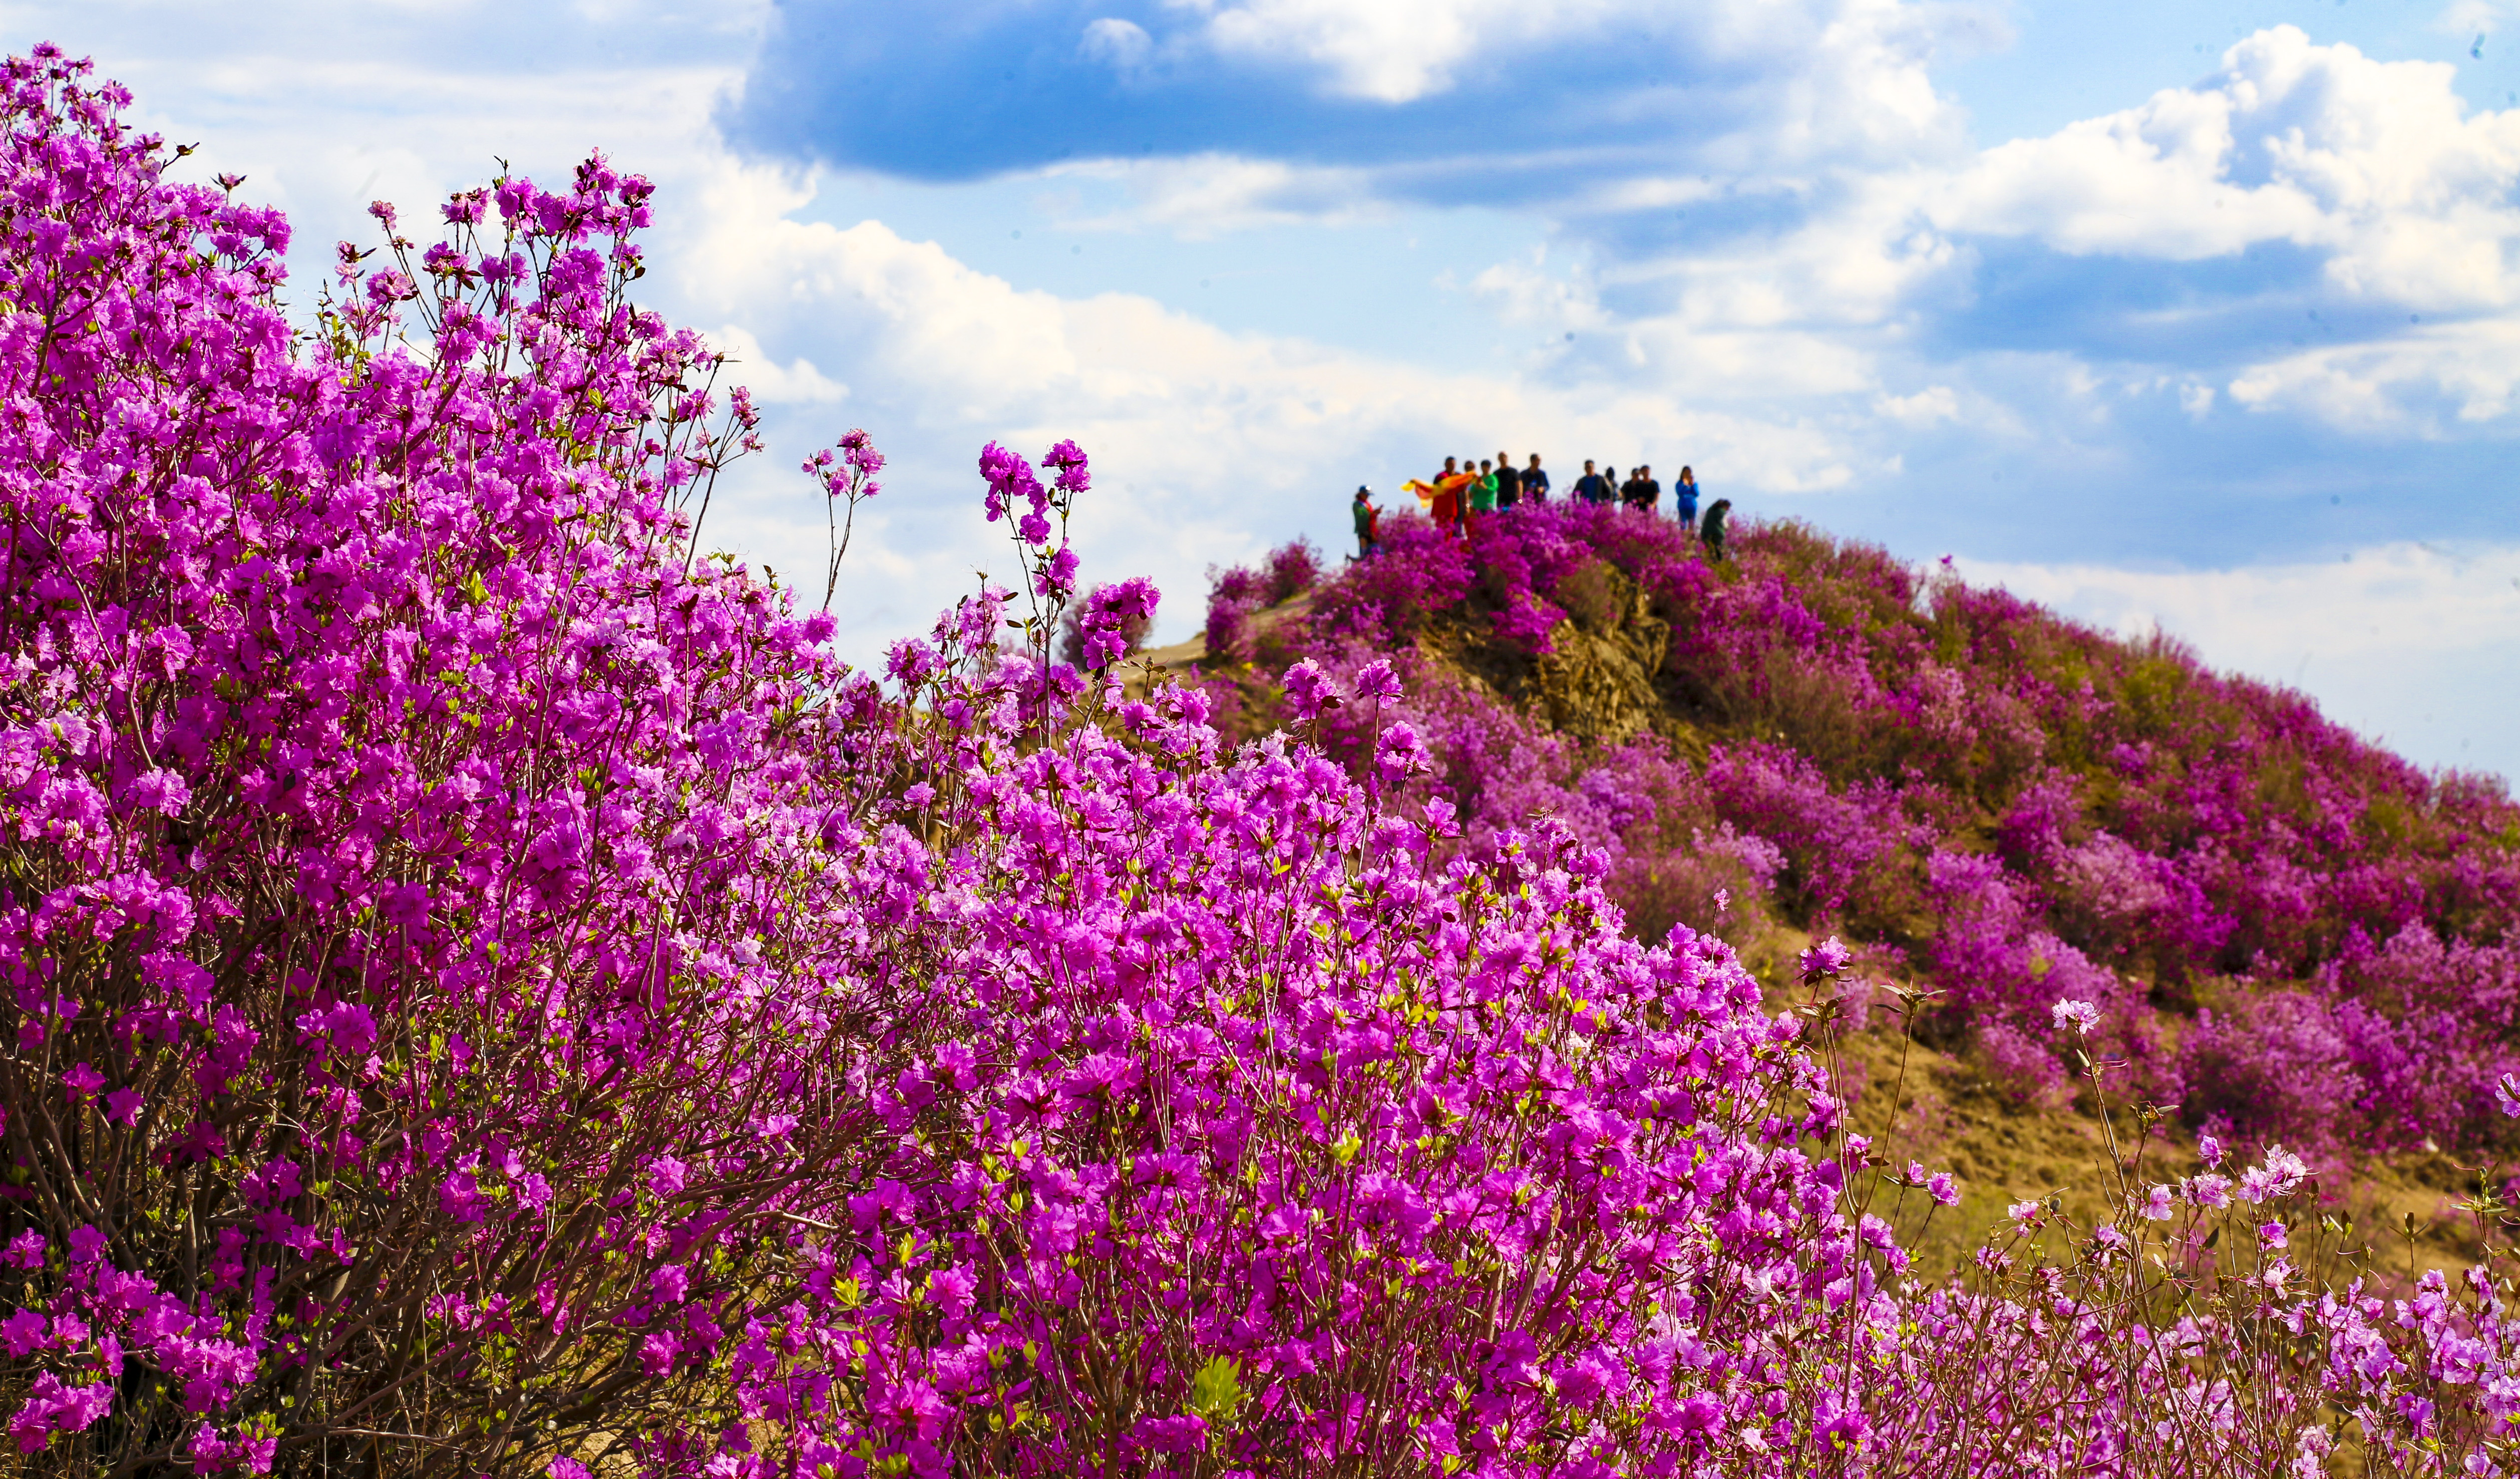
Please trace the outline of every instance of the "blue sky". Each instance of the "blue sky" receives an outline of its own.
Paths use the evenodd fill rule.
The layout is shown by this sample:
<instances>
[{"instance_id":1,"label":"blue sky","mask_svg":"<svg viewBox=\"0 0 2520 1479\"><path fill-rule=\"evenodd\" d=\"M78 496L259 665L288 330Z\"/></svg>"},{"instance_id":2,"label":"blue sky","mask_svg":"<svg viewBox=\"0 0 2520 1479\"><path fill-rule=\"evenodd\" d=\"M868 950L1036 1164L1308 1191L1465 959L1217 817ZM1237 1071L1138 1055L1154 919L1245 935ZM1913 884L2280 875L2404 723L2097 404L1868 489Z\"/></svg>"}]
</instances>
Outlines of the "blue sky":
<instances>
[{"instance_id":1,"label":"blue sky","mask_svg":"<svg viewBox=\"0 0 2520 1479\"><path fill-rule=\"evenodd\" d=\"M992 437L1029 451L1073 435L1095 454L1102 484L1079 528L1090 574L1153 574L1169 593L1162 634L1194 626L1205 571L1303 532L1335 548L1347 488L1393 486L1451 453L1694 466L1710 493L1963 568L2124 631L2166 627L2216 663L2305 688L2336 716L2424 763L2520 771L2520 498L2512 485L2520 372L2520 0L1970 5L1940 0L1015 0L972 5L519 3L268 4L247 18L182 6L0 4L12 48L52 37L138 89L143 116L297 216L306 283L376 195L415 208L510 161L551 174L595 145L660 183L656 305L733 346L772 411L773 456L742 470L713 538L787 570L815 563L823 534L794 462L852 424L868 427L895 463L843 590L849 641L872 654L1003 559L978 521L971 457Z\"/></svg>"}]
</instances>

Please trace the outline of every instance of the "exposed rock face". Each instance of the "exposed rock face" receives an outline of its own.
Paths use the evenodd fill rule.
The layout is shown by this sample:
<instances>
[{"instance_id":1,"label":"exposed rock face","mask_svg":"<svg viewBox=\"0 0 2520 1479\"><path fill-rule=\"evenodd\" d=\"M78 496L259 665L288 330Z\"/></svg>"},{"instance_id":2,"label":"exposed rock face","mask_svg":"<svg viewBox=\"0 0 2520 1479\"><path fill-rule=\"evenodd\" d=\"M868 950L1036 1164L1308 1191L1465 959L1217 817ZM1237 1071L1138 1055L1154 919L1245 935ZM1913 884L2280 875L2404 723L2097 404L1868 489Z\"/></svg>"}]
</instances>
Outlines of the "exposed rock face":
<instances>
[{"instance_id":1,"label":"exposed rock face","mask_svg":"<svg viewBox=\"0 0 2520 1479\"><path fill-rule=\"evenodd\" d=\"M1693 750L1692 738L1657 684L1672 642L1671 624L1653 614L1649 596L1638 582L1606 562L1597 562L1562 581L1555 595L1568 616L1551 629L1551 653L1534 658L1495 639L1490 624L1497 607L1486 591L1475 587L1463 607L1434 616L1420 631L1420 655L1473 687L1505 700L1562 734L1588 741L1618 743L1647 732L1660 732ZM1139 692L1162 673L1183 673L1195 667L1226 670L1198 637L1187 642L1139 654L1130 660L1132 692ZM1309 593L1251 615L1252 631L1263 647L1278 626L1308 615L1314 600Z\"/></svg>"},{"instance_id":2,"label":"exposed rock face","mask_svg":"<svg viewBox=\"0 0 2520 1479\"><path fill-rule=\"evenodd\" d=\"M1598 563L1565 581L1569 617L1551 630L1552 653L1532 661L1515 699L1528 711L1543 716L1560 732L1596 740L1621 741L1656 727L1666 711L1655 681L1670 648L1671 625L1651 613L1648 596L1636 581L1604 563Z\"/></svg>"},{"instance_id":3,"label":"exposed rock face","mask_svg":"<svg viewBox=\"0 0 2520 1479\"><path fill-rule=\"evenodd\" d=\"M1671 625L1651 612L1649 599L1638 582L1601 561L1563 580L1555 596L1568 616L1551 630L1551 653L1531 657L1492 638L1489 624L1495 607L1474 590L1469 606L1456 617L1430 622L1418 644L1428 659L1570 737L1615 743L1648 731L1669 731L1676 721L1655 682L1670 649Z\"/></svg>"}]
</instances>

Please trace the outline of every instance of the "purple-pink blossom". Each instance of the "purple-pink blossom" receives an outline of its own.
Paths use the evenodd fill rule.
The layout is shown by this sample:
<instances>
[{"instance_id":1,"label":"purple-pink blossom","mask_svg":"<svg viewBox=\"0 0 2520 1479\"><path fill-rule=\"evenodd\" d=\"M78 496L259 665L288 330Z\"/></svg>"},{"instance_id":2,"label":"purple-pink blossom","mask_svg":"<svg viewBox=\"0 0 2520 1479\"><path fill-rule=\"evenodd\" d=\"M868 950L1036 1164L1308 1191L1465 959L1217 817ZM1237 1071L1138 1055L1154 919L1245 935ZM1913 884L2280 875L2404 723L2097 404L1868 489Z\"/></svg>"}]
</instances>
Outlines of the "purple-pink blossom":
<instances>
[{"instance_id":1,"label":"purple-pink blossom","mask_svg":"<svg viewBox=\"0 0 2520 1479\"><path fill-rule=\"evenodd\" d=\"M2087 1036L2098 1025L2099 1013L2096 1005L2091 1002L2071 999L2061 999L2052 1004L2051 1013L2057 1031L2071 1030L2079 1036Z\"/></svg>"}]
</instances>

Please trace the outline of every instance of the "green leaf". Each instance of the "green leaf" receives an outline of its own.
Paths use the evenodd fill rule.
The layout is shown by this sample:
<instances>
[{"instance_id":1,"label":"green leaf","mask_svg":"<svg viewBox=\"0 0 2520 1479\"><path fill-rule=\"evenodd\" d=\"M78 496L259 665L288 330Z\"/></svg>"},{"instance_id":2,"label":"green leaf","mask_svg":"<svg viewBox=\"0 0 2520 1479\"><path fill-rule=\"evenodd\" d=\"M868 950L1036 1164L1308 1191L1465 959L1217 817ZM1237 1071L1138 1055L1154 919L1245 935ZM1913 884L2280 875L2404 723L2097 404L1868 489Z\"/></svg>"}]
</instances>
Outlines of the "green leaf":
<instances>
[{"instance_id":1,"label":"green leaf","mask_svg":"<svg viewBox=\"0 0 2520 1479\"><path fill-rule=\"evenodd\" d=\"M1238 1384L1238 1363L1228 1357L1218 1356L1201 1367L1192 1377L1191 1395L1192 1410L1212 1426L1221 1426L1233 1421L1245 1396Z\"/></svg>"}]
</instances>

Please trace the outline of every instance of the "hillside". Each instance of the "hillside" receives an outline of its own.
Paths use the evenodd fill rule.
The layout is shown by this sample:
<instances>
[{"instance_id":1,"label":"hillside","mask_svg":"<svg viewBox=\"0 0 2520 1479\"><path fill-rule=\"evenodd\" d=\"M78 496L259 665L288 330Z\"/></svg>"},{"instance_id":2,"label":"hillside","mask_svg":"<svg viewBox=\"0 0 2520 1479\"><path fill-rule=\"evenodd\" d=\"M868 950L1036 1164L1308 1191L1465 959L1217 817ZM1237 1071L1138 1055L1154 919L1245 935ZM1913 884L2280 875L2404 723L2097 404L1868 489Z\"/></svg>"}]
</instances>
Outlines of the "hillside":
<instances>
[{"instance_id":1,"label":"hillside","mask_svg":"<svg viewBox=\"0 0 2520 1479\"><path fill-rule=\"evenodd\" d=\"M2168 1106L2170 1132L2297 1148L2396 1214L2442 1215L2466 1163L2505 1152L2511 1121L2493 1111L2495 1080L2520 1063L2520 812L2496 779L2426 772L2324 719L2303 694L2208 670L2176 641L2132 642L1795 523L1739 529L1730 561L1713 565L1669 522L1560 504L1516 510L1455 541L1415 517L1394 520L1378 556L1320 577L1301 546L1218 579L1203 639L1150 658L1199 675L1231 729L1249 736L1275 726L1286 668L1308 658L1340 676L1378 657L1394 659L1406 688L1397 705L1432 765L1418 784L1458 809L1469 850L1541 812L1606 854L1611 892L1643 939L1683 926L1727 939L1774 984L1795 947L1833 932L1855 945L1869 991L1849 1001L1851 1080L1895 1058L1898 991L1930 992L1913 1018L1925 1092L1896 1138L1942 1148L1993 1197L2057 1177L2095 1129L2092 1094L2050 1012L2060 998L2096 1004L2108 1098Z\"/></svg>"}]
</instances>

